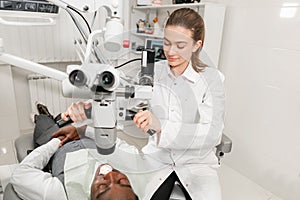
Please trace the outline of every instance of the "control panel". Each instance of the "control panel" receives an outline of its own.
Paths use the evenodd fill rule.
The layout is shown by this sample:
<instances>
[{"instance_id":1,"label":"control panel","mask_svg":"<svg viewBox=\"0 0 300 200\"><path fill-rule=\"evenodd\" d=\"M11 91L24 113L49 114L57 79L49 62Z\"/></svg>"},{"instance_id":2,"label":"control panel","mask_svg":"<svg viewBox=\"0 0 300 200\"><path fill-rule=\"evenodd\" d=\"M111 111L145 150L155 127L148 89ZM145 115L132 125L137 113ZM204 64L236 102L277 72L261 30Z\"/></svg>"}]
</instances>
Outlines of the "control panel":
<instances>
[{"instance_id":1,"label":"control panel","mask_svg":"<svg viewBox=\"0 0 300 200\"><path fill-rule=\"evenodd\" d=\"M0 0L0 10L15 11L35 12L42 13L49 13L54 14L58 13L59 8L58 7L58 6L51 4L48 1L44 0Z\"/></svg>"}]
</instances>

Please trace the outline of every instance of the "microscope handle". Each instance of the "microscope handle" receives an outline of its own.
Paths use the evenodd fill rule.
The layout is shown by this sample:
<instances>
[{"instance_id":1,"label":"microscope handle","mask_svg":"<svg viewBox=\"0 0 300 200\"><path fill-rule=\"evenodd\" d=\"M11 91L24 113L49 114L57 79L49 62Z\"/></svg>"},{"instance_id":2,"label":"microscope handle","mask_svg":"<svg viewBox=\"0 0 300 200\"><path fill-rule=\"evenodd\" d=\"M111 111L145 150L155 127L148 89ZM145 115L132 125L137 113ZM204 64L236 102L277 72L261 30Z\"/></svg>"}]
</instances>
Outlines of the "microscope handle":
<instances>
[{"instance_id":1,"label":"microscope handle","mask_svg":"<svg viewBox=\"0 0 300 200\"><path fill-rule=\"evenodd\" d=\"M146 132L151 136L153 135L157 132L155 130L151 129L150 129Z\"/></svg>"},{"instance_id":2,"label":"microscope handle","mask_svg":"<svg viewBox=\"0 0 300 200\"><path fill-rule=\"evenodd\" d=\"M69 125L73 123L73 120L69 117L71 116L67 116L68 120L66 121L62 119L61 120L61 115L58 115L55 120L57 125L58 125L59 129L60 128L64 126ZM90 109L85 109L85 113L87 117L87 118L91 118L91 112L92 108L88 108Z\"/></svg>"},{"instance_id":3,"label":"microscope handle","mask_svg":"<svg viewBox=\"0 0 300 200\"><path fill-rule=\"evenodd\" d=\"M135 114L137 113L137 109L129 109L127 110L126 111L126 115L125 120L131 120L133 119ZM154 135L156 132L155 130L151 129L150 128L147 132L150 136ZM144 110L146 110L146 108L141 109Z\"/></svg>"},{"instance_id":4,"label":"microscope handle","mask_svg":"<svg viewBox=\"0 0 300 200\"><path fill-rule=\"evenodd\" d=\"M60 128L73 123L73 120L69 117L71 116L67 116L68 120L66 121L62 119L61 118L59 114L59 117L56 118L58 118L56 122L56 123L58 126Z\"/></svg>"}]
</instances>

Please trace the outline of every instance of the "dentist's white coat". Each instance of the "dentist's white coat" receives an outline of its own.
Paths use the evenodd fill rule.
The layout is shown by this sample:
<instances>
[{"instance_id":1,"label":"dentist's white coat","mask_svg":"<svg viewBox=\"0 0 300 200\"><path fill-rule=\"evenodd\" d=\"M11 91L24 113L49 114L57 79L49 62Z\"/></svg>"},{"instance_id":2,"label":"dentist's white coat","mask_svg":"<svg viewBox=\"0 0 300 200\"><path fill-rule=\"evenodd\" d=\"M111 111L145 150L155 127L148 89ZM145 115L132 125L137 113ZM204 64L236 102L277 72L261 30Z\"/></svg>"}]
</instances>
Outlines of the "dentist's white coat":
<instances>
[{"instance_id":1,"label":"dentist's white coat","mask_svg":"<svg viewBox=\"0 0 300 200\"><path fill-rule=\"evenodd\" d=\"M203 72L199 73L195 72L190 64L181 76L175 77L172 73L166 61L155 64L155 81L153 98L151 100L151 104L152 112L161 120L162 126L161 137L158 143L157 135L150 137L148 144L143 148L143 152L151 165L156 171L147 185L144 199L150 199L152 195L160 185L168 176L172 171L176 172L180 180L193 199L198 200L221 200L221 194L216 168L218 167L218 162L214 152L214 147L220 143L223 128L224 106L225 100L223 84L224 76L216 69L208 66Z\"/></svg>"}]
</instances>

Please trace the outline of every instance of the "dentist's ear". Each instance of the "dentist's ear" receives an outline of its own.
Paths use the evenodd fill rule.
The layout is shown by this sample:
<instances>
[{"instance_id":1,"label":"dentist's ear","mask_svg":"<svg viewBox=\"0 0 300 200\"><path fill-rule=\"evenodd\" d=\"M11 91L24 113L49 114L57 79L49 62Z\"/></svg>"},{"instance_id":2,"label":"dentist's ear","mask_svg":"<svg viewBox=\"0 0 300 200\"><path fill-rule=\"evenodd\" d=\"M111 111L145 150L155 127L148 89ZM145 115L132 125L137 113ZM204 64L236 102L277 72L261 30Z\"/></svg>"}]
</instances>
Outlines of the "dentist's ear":
<instances>
[{"instance_id":1,"label":"dentist's ear","mask_svg":"<svg viewBox=\"0 0 300 200\"><path fill-rule=\"evenodd\" d=\"M193 48L193 52L196 52L200 46L201 48L202 46L202 40L198 40L195 44Z\"/></svg>"}]
</instances>

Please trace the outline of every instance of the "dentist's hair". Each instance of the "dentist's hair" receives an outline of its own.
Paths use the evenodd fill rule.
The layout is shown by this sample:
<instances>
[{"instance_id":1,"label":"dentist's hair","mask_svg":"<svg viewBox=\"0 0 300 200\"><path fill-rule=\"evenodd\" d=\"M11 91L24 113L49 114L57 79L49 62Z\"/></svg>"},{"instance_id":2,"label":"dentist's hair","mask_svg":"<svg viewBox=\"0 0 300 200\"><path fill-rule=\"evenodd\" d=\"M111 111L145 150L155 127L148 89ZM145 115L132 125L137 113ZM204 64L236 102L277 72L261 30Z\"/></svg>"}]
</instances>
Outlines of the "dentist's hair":
<instances>
[{"instance_id":1,"label":"dentist's hair","mask_svg":"<svg viewBox=\"0 0 300 200\"><path fill-rule=\"evenodd\" d=\"M203 41L202 42L202 45L194 52L192 54L191 60L193 69L198 72L201 72L207 65L202 62L199 57L199 54L202 49L204 43L205 31L205 27L204 22L202 18L195 10L188 8L180 8L171 13L171 14L166 23L165 27L170 26L180 26L189 30L192 32L192 38L195 42L199 40Z\"/></svg>"}]
</instances>

